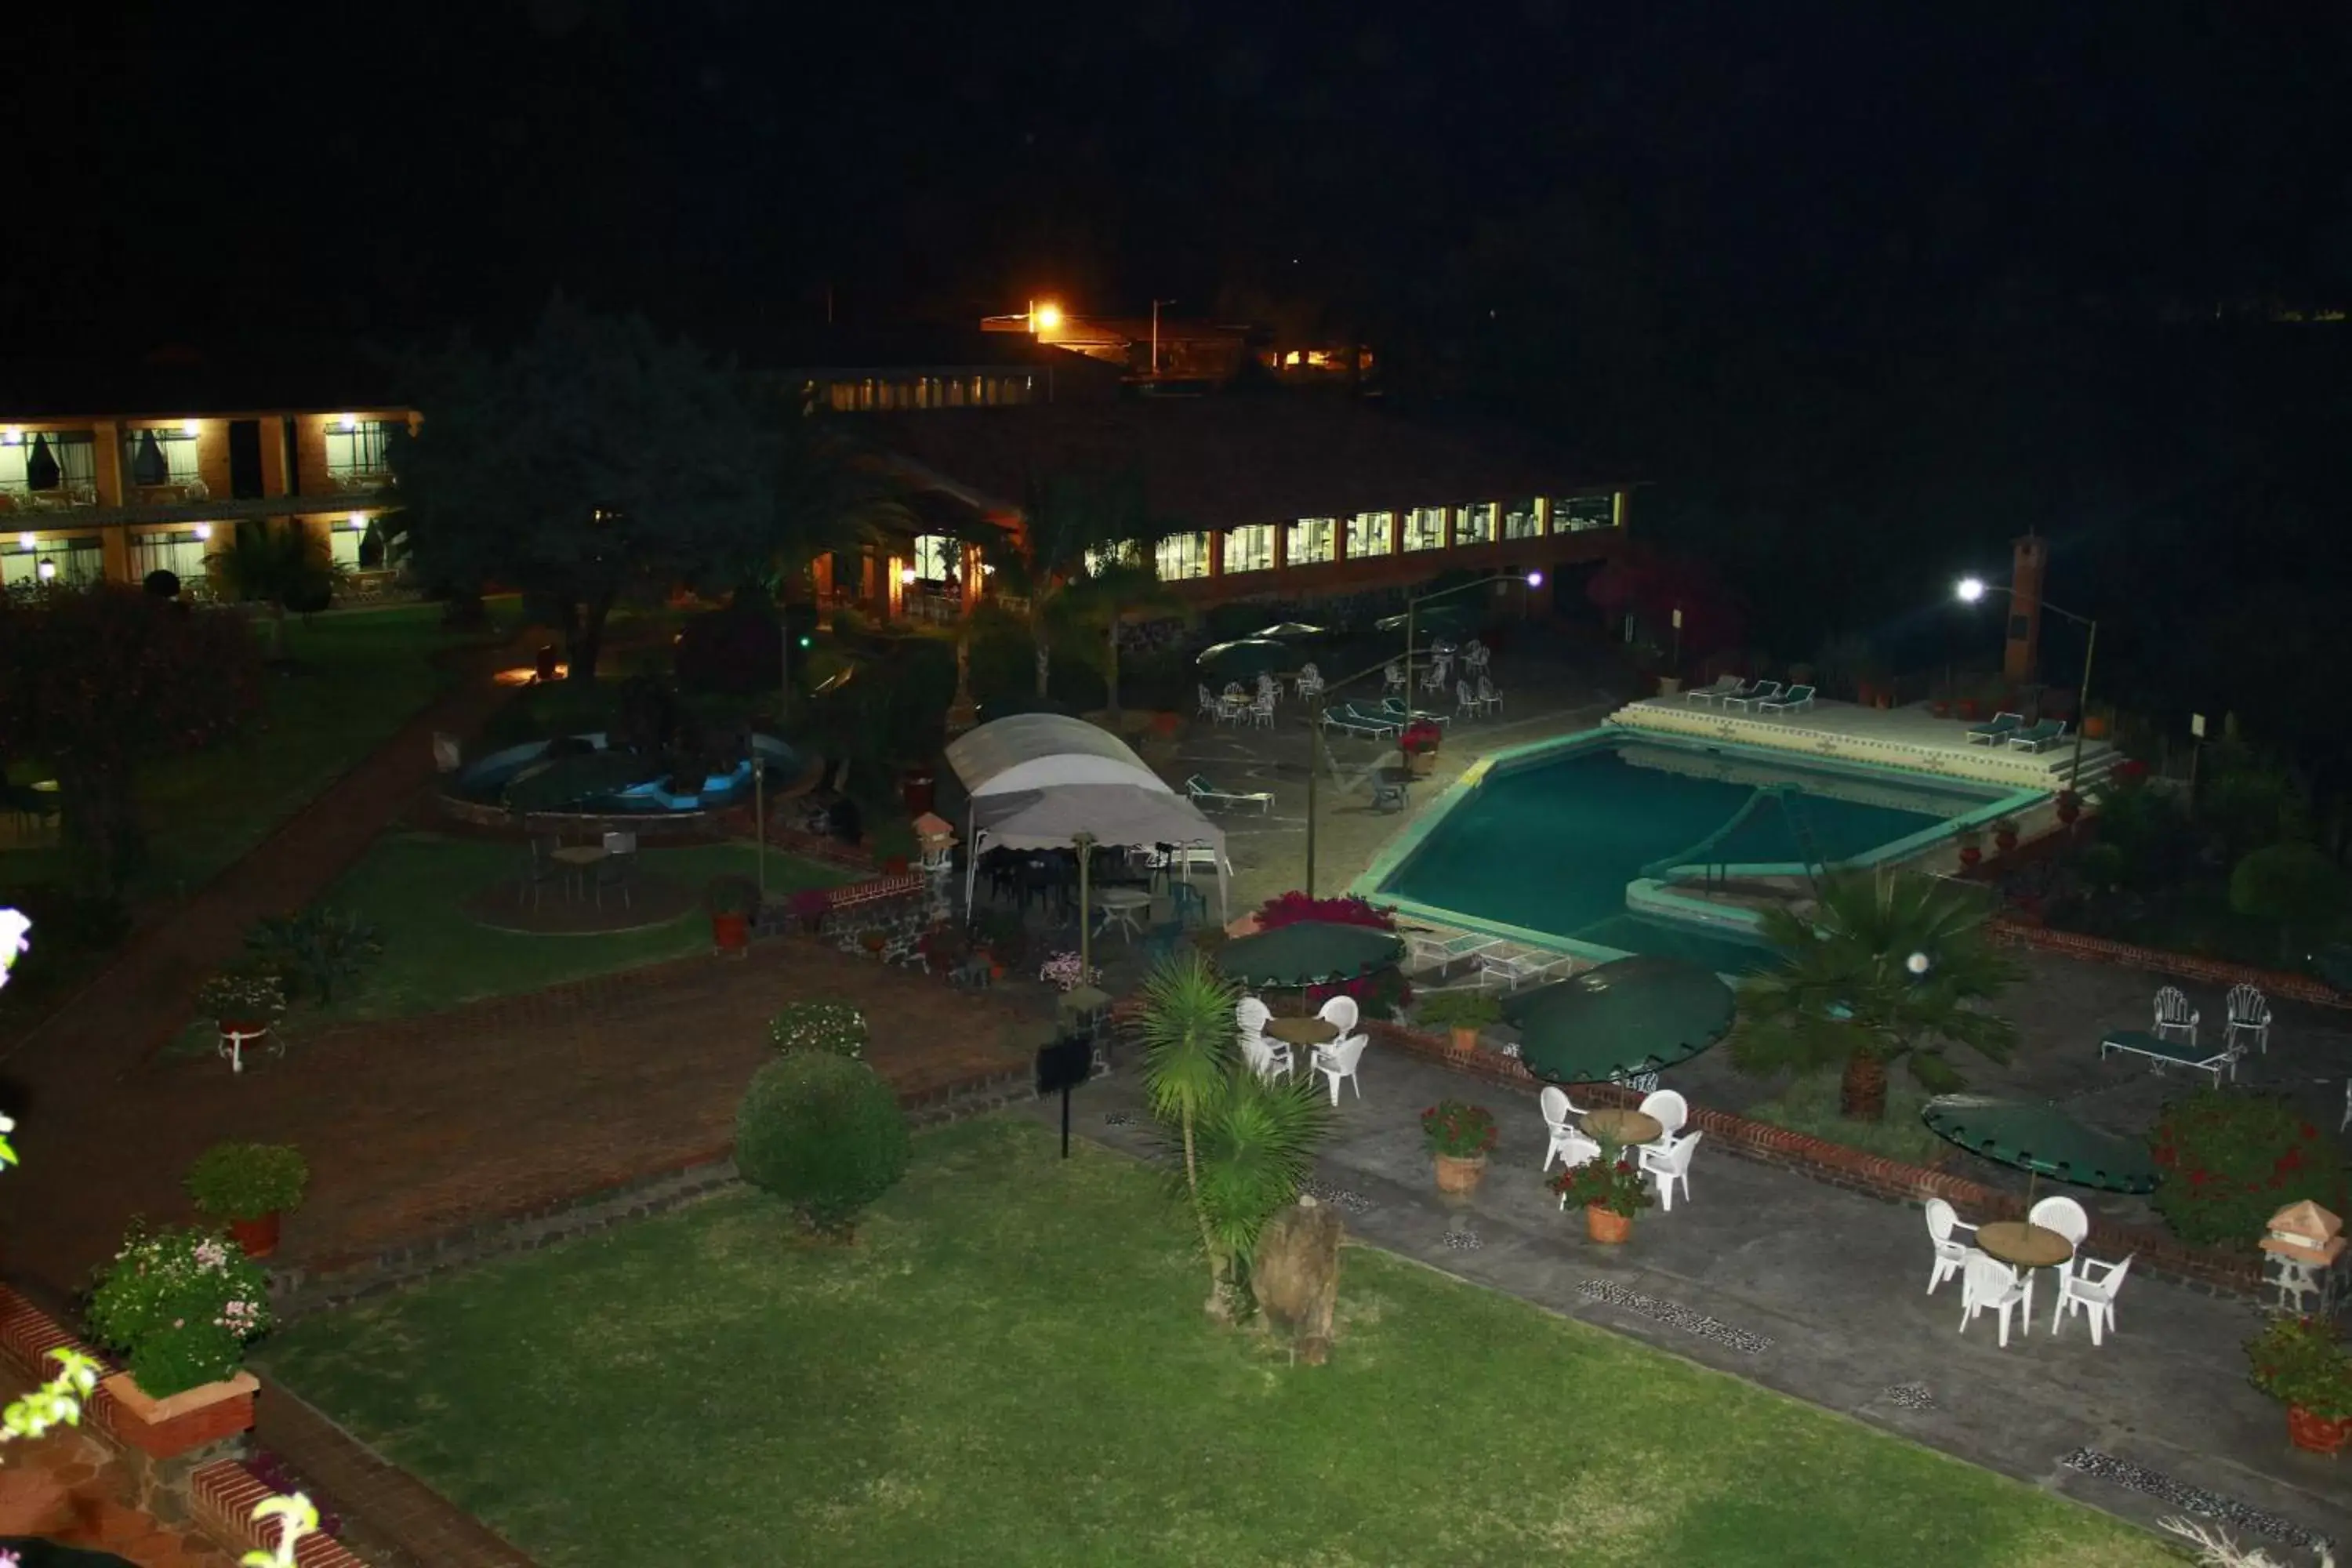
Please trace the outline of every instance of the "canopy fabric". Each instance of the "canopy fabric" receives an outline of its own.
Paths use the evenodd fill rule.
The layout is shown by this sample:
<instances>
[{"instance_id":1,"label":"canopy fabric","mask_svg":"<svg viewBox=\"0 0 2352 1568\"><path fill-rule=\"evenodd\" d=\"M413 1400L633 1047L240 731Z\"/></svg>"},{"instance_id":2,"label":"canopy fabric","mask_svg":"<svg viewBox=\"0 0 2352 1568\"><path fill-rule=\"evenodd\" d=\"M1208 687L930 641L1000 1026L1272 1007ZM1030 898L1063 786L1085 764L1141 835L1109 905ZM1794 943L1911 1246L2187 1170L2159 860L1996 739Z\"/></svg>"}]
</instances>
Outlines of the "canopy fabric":
<instances>
[{"instance_id":1,"label":"canopy fabric","mask_svg":"<svg viewBox=\"0 0 2352 1568\"><path fill-rule=\"evenodd\" d=\"M1215 954L1216 966L1234 979L1252 985L1300 986L1354 978L1399 962L1404 953L1402 941L1394 933L1371 927L1331 921L1304 921L1229 941Z\"/></svg>"},{"instance_id":2,"label":"canopy fabric","mask_svg":"<svg viewBox=\"0 0 2352 1568\"><path fill-rule=\"evenodd\" d=\"M1933 1131L1975 1154L2071 1184L2127 1194L2147 1194L2156 1187L2161 1175L2147 1148L2086 1126L2055 1105L1969 1094L1952 1094L1932 1098L1922 1110L1922 1121Z\"/></svg>"},{"instance_id":3,"label":"canopy fabric","mask_svg":"<svg viewBox=\"0 0 2352 1568\"><path fill-rule=\"evenodd\" d=\"M1049 713L1023 713L984 723L948 744L946 758L973 801L993 795L1020 793L1066 785L1125 784L1165 794L1174 793L1123 742L1105 729L1075 718Z\"/></svg>"},{"instance_id":4,"label":"canopy fabric","mask_svg":"<svg viewBox=\"0 0 2352 1568\"><path fill-rule=\"evenodd\" d=\"M1503 1001L1504 1017L1521 1032L1520 1060L1538 1078L1566 1083L1607 1081L1662 1069L1698 1055L1728 1032L1735 1014L1735 994L1713 973L1693 963L1642 954L1608 963L1569 979L1509 996Z\"/></svg>"}]
</instances>

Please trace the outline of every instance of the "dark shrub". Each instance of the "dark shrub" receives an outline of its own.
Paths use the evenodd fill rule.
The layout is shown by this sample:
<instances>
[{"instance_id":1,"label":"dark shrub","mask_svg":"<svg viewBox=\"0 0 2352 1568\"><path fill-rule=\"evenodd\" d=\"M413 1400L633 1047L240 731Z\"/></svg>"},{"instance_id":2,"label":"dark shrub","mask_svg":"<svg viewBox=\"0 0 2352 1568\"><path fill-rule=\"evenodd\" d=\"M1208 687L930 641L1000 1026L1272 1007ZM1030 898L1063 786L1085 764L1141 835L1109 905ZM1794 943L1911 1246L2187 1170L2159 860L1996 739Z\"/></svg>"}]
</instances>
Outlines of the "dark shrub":
<instances>
[{"instance_id":1,"label":"dark shrub","mask_svg":"<svg viewBox=\"0 0 2352 1568\"><path fill-rule=\"evenodd\" d=\"M2151 1152L2164 1176L2151 1201L2176 1234L2195 1245L2234 1242L2250 1247L2263 1236L2267 1219L2279 1209L2306 1197L2341 1214L2347 1187L2344 1156L2333 1141L2280 1098L2209 1088L2168 1106L2149 1135Z\"/></svg>"},{"instance_id":2,"label":"dark shrub","mask_svg":"<svg viewBox=\"0 0 2352 1568\"><path fill-rule=\"evenodd\" d=\"M305 581L289 586L282 596L283 607L290 613L308 616L326 612L332 604L332 583L323 578L316 581Z\"/></svg>"},{"instance_id":3,"label":"dark shrub","mask_svg":"<svg viewBox=\"0 0 2352 1568\"><path fill-rule=\"evenodd\" d=\"M908 1163L909 1142L905 1119L890 1088L866 1063L838 1055L796 1052L771 1063L757 1072L739 1108L736 1163L746 1180L792 1205L810 1226L824 1232L846 1234L860 1211L898 1182Z\"/></svg>"},{"instance_id":4,"label":"dark shrub","mask_svg":"<svg viewBox=\"0 0 2352 1568\"><path fill-rule=\"evenodd\" d=\"M290 916L265 918L247 937L247 945L269 972L280 977L289 994L322 1006L331 1005L338 990L347 992L382 951L378 929L354 912L315 905Z\"/></svg>"},{"instance_id":5,"label":"dark shrub","mask_svg":"<svg viewBox=\"0 0 2352 1568\"><path fill-rule=\"evenodd\" d=\"M774 613L770 606L739 603L727 608L695 616L685 625L676 644L674 667L679 685L687 690L745 694L775 689L782 678L782 634Z\"/></svg>"},{"instance_id":6,"label":"dark shrub","mask_svg":"<svg viewBox=\"0 0 2352 1568\"><path fill-rule=\"evenodd\" d=\"M142 580L142 588L145 593L162 599L175 599L181 590L181 581L177 574L166 569L160 568L147 574Z\"/></svg>"}]
</instances>

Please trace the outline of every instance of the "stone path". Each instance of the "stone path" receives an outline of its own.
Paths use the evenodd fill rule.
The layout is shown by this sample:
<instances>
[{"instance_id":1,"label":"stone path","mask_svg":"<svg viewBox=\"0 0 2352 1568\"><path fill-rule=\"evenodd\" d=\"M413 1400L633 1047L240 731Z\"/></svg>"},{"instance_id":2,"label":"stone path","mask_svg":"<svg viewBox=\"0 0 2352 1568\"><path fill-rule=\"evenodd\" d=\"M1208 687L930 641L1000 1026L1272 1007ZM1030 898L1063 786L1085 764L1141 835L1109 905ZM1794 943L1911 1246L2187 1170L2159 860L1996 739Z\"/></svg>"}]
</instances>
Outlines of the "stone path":
<instances>
[{"instance_id":1,"label":"stone path","mask_svg":"<svg viewBox=\"0 0 2352 1568\"><path fill-rule=\"evenodd\" d=\"M1958 1285L1925 1293L1930 1255L1919 1213L1700 1148L1686 1198L1670 1214L1645 1210L1628 1246L1608 1249L1585 1238L1580 1215L1561 1215L1538 1171L1546 1142L1535 1099L1373 1047L1362 1069L1363 1100L1349 1093L1314 1184L1359 1239L1805 1400L2147 1526L2163 1514L2203 1511L2247 1545L2297 1549L2311 1533L2352 1540L2340 1464L2290 1449L2281 1410L2246 1384L2240 1345L2260 1324L2253 1306L2135 1277L2117 1303L2118 1331L2094 1349L2080 1319L2052 1336L2053 1284L2038 1287L2033 1331L1999 1349L1990 1317L1960 1333ZM1450 1094L1494 1109L1503 1133L1483 1188L1455 1207L1437 1196L1417 1122L1419 1109ZM1073 1129L1141 1158L1157 1151L1131 1071L1081 1089Z\"/></svg>"}]
</instances>

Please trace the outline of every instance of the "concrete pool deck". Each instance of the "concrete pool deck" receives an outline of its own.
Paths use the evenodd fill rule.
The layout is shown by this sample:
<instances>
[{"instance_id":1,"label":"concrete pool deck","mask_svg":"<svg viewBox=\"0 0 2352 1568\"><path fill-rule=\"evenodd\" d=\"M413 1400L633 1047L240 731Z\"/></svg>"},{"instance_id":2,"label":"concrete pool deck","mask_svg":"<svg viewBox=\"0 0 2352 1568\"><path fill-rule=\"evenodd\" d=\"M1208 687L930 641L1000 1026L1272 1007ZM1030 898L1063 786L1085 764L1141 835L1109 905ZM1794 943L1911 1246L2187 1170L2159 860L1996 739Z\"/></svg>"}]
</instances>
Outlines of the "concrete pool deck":
<instances>
[{"instance_id":1,"label":"concrete pool deck","mask_svg":"<svg viewBox=\"0 0 2352 1568\"><path fill-rule=\"evenodd\" d=\"M2054 790L2064 787L2074 764L2074 746L2072 734L2050 749L2032 753L2012 746L1973 743L1967 739L1968 721L1936 717L1926 704L1884 710L1823 700L1800 714L1780 715L1725 710L1719 705L1680 694L1643 699L1624 705L1610 715L1611 724L1637 731L1802 753L1810 758L1836 760L2028 789ZM2117 759L2108 741L2084 742L2082 767L2085 783L2100 779Z\"/></svg>"},{"instance_id":2,"label":"concrete pool deck","mask_svg":"<svg viewBox=\"0 0 2352 1568\"><path fill-rule=\"evenodd\" d=\"M1699 1148L1688 1200L1642 1214L1629 1246L1606 1249L1585 1238L1580 1215L1560 1214L1538 1171L1545 1138L1534 1096L1479 1082L1375 1046L1364 1060L1361 1100L1348 1094L1315 1176L1318 1195L1339 1207L1354 1238L1761 1384L2147 1526L2162 1516L2209 1510L2242 1543L2298 1546L2312 1534L2352 1540L2341 1464L2289 1448L2282 1410L2247 1384L2240 1344L2260 1326L2254 1308L2142 1277L2130 1279L2117 1303L2117 1331L2095 1350L2080 1318L2052 1336L2053 1283L2038 1285L2033 1330L2000 1350L1990 1316L1960 1333L1958 1283L1924 1293L1931 1258L1920 1213ZM1438 1197L1416 1121L1419 1109L1450 1094L1494 1110L1503 1132L1483 1187L1458 1207ZM1118 1072L1078 1091L1074 1130L1139 1158L1162 1151L1125 1058ZM1030 1113L1058 1123L1058 1105L1041 1101Z\"/></svg>"}]
</instances>

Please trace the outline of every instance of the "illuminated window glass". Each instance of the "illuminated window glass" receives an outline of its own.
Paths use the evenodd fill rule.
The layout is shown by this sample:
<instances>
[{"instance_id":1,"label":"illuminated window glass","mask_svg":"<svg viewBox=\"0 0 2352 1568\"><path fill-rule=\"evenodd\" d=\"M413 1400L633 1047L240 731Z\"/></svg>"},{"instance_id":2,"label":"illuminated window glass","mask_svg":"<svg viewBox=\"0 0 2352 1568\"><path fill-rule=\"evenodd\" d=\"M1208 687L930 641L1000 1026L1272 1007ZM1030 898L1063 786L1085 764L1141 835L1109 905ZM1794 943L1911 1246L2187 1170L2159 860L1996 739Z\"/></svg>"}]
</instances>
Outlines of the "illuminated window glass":
<instances>
[{"instance_id":1,"label":"illuminated window glass","mask_svg":"<svg viewBox=\"0 0 2352 1568\"><path fill-rule=\"evenodd\" d=\"M1273 525L1254 525L1227 531L1224 544L1223 571L1228 574L1273 570L1275 531Z\"/></svg>"},{"instance_id":2,"label":"illuminated window glass","mask_svg":"<svg viewBox=\"0 0 2352 1568\"><path fill-rule=\"evenodd\" d=\"M1336 520L1328 518L1306 518L1289 523L1286 549L1286 564L1293 566L1328 563L1335 558Z\"/></svg>"},{"instance_id":3,"label":"illuminated window glass","mask_svg":"<svg viewBox=\"0 0 2352 1568\"><path fill-rule=\"evenodd\" d=\"M1495 502L1475 502L1459 509L1456 519L1455 542L1457 545L1485 544L1496 542L1498 507Z\"/></svg>"},{"instance_id":4,"label":"illuminated window glass","mask_svg":"<svg viewBox=\"0 0 2352 1568\"><path fill-rule=\"evenodd\" d=\"M1360 513L1349 519L1347 531L1346 552L1349 560L1393 553L1395 539L1395 514L1387 511Z\"/></svg>"},{"instance_id":5,"label":"illuminated window glass","mask_svg":"<svg viewBox=\"0 0 2352 1568\"><path fill-rule=\"evenodd\" d=\"M919 581L944 584L956 574L955 568L960 562L961 547L959 542L949 536L926 535L914 538L912 564Z\"/></svg>"},{"instance_id":6,"label":"illuminated window glass","mask_svg":"<svg viewBox=\"0 0 2352 1568\"><path fill-rule=\"evenodd\" d=\"M1615 524L1615 498L1612 494L1557 498L1552 501L1553 532L1559 533L1612 528Z\"/></svg>"},{"instance_id":7,"label":"illuminated window glass","mask_svg":"<svg viewBox=\"0 0 2352 1568\"><path fill-rule=\"evenodd\" d=\"M1538 537L1543 533L1542 520L1538 500L1532 497L1509 501L1504 505L1502 514L1502 537L1506 540L1517 540Z\"/></svg>"},{"instance_id":8,"label":"illuminated window glass","mask_svg":"<svg viewBox=\"0 0 2352 1568\"><path fill-rule=\"evenodd\" d=\"M1209 575L1210 536L1206 533L1181 533L1161 541L1155 549L1155 562L1159 577L1165 582L1203 578Z\"/></svg>"},{"instance_id":9,"label":"illuminated window glass","mask_svg":"<svg viewBox=\"0 0 2352 1568\"><path fill-rule=\"evenodd\" d=\"M1445 508L1412 508L1406 515L1402 547L1407 552L1444 548L1446 515Z\"/></svg>"}]
</instances>

